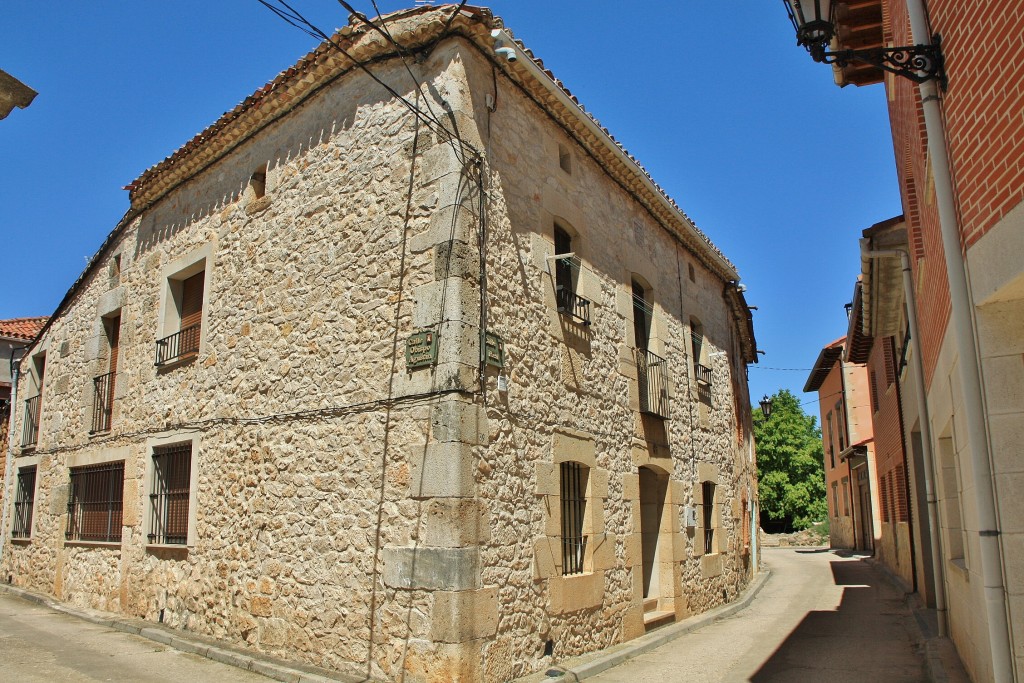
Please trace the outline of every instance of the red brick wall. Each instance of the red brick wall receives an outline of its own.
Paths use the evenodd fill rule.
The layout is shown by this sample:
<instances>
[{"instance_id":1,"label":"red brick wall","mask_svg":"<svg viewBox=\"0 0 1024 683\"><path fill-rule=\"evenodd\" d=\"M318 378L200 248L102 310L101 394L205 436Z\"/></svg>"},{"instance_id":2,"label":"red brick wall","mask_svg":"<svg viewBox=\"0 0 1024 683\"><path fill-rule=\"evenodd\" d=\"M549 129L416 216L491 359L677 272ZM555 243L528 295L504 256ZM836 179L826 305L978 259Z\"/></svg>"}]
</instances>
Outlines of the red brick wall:
<instances>
[{"instance_id":1,"label":"red brick wall","mask_svg":"<svg viewBox=\"0 0 1024 683\"><path fill-rule=\"evenodd\" d=\"M930 0L927 4L933 31L940 33L950 87L941 97L963 243L970 247L1024 199L1024 65L1024 3L1001 0ZM932 176L929 169L923 118L916 84L906 78L886 78L895 156L913 259L921 323L922 353L927 385L931 383L942 338L949 319L950 305ZM913 44L905 0L884 0L886 40L894 45Z\"/></svg>"},{"instance_id":2,"label":"red brick wall","mask_svg":"<svg viewBox=\"0 0 1024 683\"><path fill-rule=\"evenodd\" d=\"M892 367L898 370L899 358L890 350L893 346L891 336L883 339L876 339L873 345L868 364L868 375L874 378L876 385L872 395L877 397L877 404L873 406L873 415L876 469L879 482L898 479L897 470L904 466L903 440L900 424L900 411L896 383L889 384L887 377L887 362L885 356L890 353ZM906 521L907 512L910 508L906 499L905 486L899 490L894 490L888 506L891 512L888 519L883 518L882 522Z\"/></svg>"}]
</instances>

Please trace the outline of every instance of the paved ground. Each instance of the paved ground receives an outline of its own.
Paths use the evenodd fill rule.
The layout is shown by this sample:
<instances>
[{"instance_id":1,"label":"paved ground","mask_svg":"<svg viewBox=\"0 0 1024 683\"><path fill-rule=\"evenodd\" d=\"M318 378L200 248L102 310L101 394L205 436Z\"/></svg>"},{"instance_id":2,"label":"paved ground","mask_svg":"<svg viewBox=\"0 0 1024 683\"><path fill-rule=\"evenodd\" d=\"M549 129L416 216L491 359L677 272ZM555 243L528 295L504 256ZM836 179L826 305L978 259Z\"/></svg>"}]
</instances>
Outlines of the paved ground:
<instances>
[{"instance_id":1,"label":"paved ground","mask_svg":"<svg viewBox=\"0 0 1024 683\"><path fill-rule=\"evenodd\" d=\"M179 651L153 641L94 624L0 592L0 680L33 683L112 681L152 682L181 681L188 683L267 683L268 679L260 675Z\"/></svg>"},{"instance_id":2,"label":"paved ground","mask_svg":"<svg viewBox=\"0 0 1024 683\"><path fill-rule=\"evenodd\" d=\"M927 680L924 657L916 643L917 628L900 592L863 559L839 557L829 551L813 549L766 548L763 557L773 575L748 608L693 632L587 680L606 683L669 682L698 681L702 683L745 681L756 683L797 683L806 682L907 683Z\"/></svg>"}]
</instances>

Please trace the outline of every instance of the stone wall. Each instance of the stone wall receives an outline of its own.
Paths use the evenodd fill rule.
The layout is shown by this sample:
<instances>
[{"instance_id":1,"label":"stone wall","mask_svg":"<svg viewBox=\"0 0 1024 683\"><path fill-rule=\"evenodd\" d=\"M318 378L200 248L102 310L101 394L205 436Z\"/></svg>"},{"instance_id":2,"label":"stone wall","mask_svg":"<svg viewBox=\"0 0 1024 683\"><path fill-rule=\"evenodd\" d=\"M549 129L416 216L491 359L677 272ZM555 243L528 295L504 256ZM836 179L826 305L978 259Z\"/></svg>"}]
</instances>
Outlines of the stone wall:
<instances>
[{"instance_id":1,"label":"stone wall","mask_svg":"<svg viewBox=\"0 0 1024 683\"><path fill-rule=\"evenodd\" d=\"M491 67L476 50L457 40L442 44L419 69L450 110L465 145L433 132L362 73L347 74L132 219L32 353L47 356L40 442L18 458L38 461L40 481L33 538L8 548L1 562L14 583L84 606L119 612L249 645L275 655L383 679L500 681L643 633L640 466L660 476L665 488L658 539L661 608L678 618L733 600L753 571L740 531L757 498L743 364L720 281L503 76L493 113L483 101L492 84ZM65 543L69 466L124 460L123 539L118 543ZM194 527L185 546L152 545L147 540L153 446L190 441L195 454ZM545 560L558 536L557 462L569 458L590 464L588 572L568 578ZM669 363L671 416L667 421L639 413L629 285L634 274L649 284L653 314L651 348ZM202 339L197 357L164 369L153 366L155 341L168 333L169 278L190 269L205 269ZM580 293L592 300L591 326L570 325L557 313L548 262L555 218L575 229L581 258ZM93 379L110 368L102 318L120 312L121 333L112 428L92 435ZM685 507L700 505L700 481L714 481L715 547L704 555L702 528L685 526ZM405 339L427 329L440 338L436 366L407 371ZM708 394L697 394L689 334L691 318L698 318L706 335L700 362L712 368L714 380ZM504 340L505 367L479 370L481 325ZM406 83L402 65L381 61L374 71L389 83ZM261 197L248 180L266 166L266 195ZM487 212L482 274L480 254L480 206ZM572 174L559 167L559 144L571 154Z\"/></svg>"}]
</instances>

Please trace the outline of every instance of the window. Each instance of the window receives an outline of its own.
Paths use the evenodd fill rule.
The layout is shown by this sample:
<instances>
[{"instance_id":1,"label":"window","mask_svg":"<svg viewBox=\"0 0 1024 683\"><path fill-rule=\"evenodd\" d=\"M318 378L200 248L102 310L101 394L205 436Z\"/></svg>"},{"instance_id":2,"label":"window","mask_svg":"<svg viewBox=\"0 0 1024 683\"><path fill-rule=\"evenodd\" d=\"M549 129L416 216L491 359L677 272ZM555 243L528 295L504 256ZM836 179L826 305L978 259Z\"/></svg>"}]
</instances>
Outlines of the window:
<instances>
[{"instance_id":1,"label":"window","mask_svg":"<svg viewBox=\"0 0 1024 683\"><path fill-rule=\"evenodd\" d=\"M124 460L74 468L70 469L71 483L67 508L68 518L66 536L69 541L120 542L122 533Z\"/></svg>"},{"instance_id":2,"label":"window","mask_svg":"<svg viewBox=\"0 0 1024 683\"><path fill-rule=\"evenodd\" d=\"M190 515L192 443L182 443L173 445L153 447L153 455L152 486L149 498L150 502L148 542L152 544L187 545Z\"/></svg>"},{"instance_id":3,"label":"window","mask_svg":"<svg viewBox=\"0 0 1024 683\"><path fill-rule=\"evenodd\" d=\"M648 350L653 309L647 299L647 289L634 278L631 282L631 287L633 314L634 343L635 349L646 351Z\"/></svg>"},{"instance_id":4,"label":"window","mask_svg":"<svg viewBox=\"0 0 1024 683\"><path fill-rule=\"evenodd\" d=\"M587 539L584 533L584 521L586 510L586 496L588 468L578 462L567 461L560 464L561 520L562 544L562 574L567 575L583 573Z\"/></svg>"},{"instance_id":5,"label":"window","mask_svg":"<svg viewBox=\"0 0 1024 683\"><path fill-rule=\"evenodd\" d=\"M46 363L46 354L42 353L34 357L31 371L30 384L34 384L35 395L25 400L25 408L22 441L23 448L32 448L37 444L39 433L42 393Z\"/></svg>"},{"instance_id":6,"label":"window","mask_svg":"<svg viewBox=\"0 0 1024 683\"><path fill-rule=\"evenodd\" d=\"M251 194L251 199L259 199L264 197L266 193L266 185L267 165L265 164L252 173L248 184Z\"/></svg>"},{"instance_id":7,"label":"window","mask_svg":"<svg viewBox=\"0 0 1024 683\"><path fill-rule=\"evenodd\" d=\"M906 480L904 466L901 464L895 468L893 485L894 489L894 503L893 508L895 521L903 522L907 522L909 518L906 491Z\"/></svg>"},{"instance_id":8,"label":"window","mask_svg":"<svg viewBox=\"0 0 1024 683\"><path fill-rule=\"evenodd\" d=\"M888 473L883 475L880 481L880 501L882 517L882 522L889 522L891 521L888 479Z\"/></svg>"},{"instance_id":9,"label":"window","mask_svg":"<svg viewBox=\"0 0 1024 683\"><path fill-rule=\"evenodd\" d=\"M667 364L665 359L650 351L649 347L653 320L653 308L649 302L649 290L635 278L631 282L633 321L639 404L640 412L664 418L669 418L668 375Z\"/></svg>"},{"instance_id":10,"label":"window","mask_svg":"<svg viewBox=\"0 0 1024 683\"><path fill-rule=\"evenodd\" d=\"M828 443L827 443L830 460L830 464L831 470L835 468L834 436L833 427L833 413L830 411L826 416L827 433Z\"/></svg>"},{"instance_id":11,"label":"window","mask_svg":"<svg viewBox=\"0 0 1024 683\"><path fill-rule=\"evenodd\" d=\"M846 448L846 438L844 413L842 401L838 401L835 405L834 413L836 422L838 441L838 449L841 454Z\"/></svg>"},{"instance_id":12,"label":"window","mask_svg":"<svg viewBox=\"0 0 1024 683\"><path fill-rule=\"evenodd\" d=\"M115 381L117 370L119 350L119 340L121 319L120 313L108 318L104 318L103 323L108 345L108 372L104 374L94 378L94 393L93 416L91 433L109 431L111 427L114 397Z\"/></svg>"},{"instance_id":13,"label":"window","mask_svg":"<svg viewBox=\"0 0 1024 683\"><path fill-rule=\"evenodd\" d=\"M842 480L843 502L843 512L844 516L850 516L849 486L849 478L845 476Z\"/></svg>"},{"instance_id":14,"label":"window","mask_svg":"<svg viewBox=\"0 0 1024 683\"><path fill-rule=\"evenodd\" d=\"M714 502L716 483L709 481L704 481L702 484L702 514L704 533L703 541L705 554L710 554L715 552L714 506Z\"/></svg>"},{"instance_id":15,"label":"window","mask_svg":"<svg viewBox=\"0 0 1024 683\"><path fill-rule=\"evenodd\" d=\"M839 518L838 486L837 482L832 482L832 505L833 517Z\"/></svg>"},{"instance_id":16,"label":"window","mask_svg":"<svg viewBox=\"0 0 1024 683\"><path fill-rule=\"evenodd\" d=\"M165 329L176 330L156 343L156 365L160 366L183 360L194 358L199 352L202 328L202 316L205 288L205 274L202 261L182 275L168 279L168 303L165 313Z\"/></svg>"},{"instance_id":17,"label":"window","mask_svg":"<svg viewBox=\"0 0 1024 683\"><path fill-rule=\"evenodd\" d=\"M559 165L562 171L563 171L567 174L572 174L572 159L568 147L560 143L558 146L559 160Z\"/></svg>"},{"instance_id":18,"label":"window","mask_svg":"<svg viewBox=\"0 0 1024 683\"><path fill-rule=\"evenodd\" d=\"M585 325L590 325L590 302L576 294L580 262L573 251L572 238L569 232L559 225L554 225L555 267L555 285L556 299L558 312Z\"/></svg>"},{"instance_id":19,"label":"window","mask_svg":"<svg viewBox=\"0 0 1024 683\"><path fill-rule=\"evenodd\" d=\"M12 533L12 538L26 539L31 537L36 476L37 468L34 466L19 468L17 475Z\"/></svg>"}]
</instances>

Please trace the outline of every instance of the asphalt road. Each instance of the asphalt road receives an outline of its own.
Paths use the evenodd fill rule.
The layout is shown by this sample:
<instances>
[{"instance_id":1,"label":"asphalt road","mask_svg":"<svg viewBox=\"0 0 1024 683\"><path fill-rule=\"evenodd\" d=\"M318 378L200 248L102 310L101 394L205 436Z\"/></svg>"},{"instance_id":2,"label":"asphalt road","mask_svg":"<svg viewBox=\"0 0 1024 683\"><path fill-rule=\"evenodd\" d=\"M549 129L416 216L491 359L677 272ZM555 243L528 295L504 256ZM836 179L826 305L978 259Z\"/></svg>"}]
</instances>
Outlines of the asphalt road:
<instances>
[{"instance_id":1,"label":"asphalt road","mask_svg":"<svg viewBox=\"0 0 1024 683\"><path fill-rule=\"evenodd\" d=\"M927 680L924 659L915 642L916 629L901 593L866 562L815 549L766 548L763 558L773 575L748 608L688 634L587 680L604 683L632 683L655 681L659 683L690 682L710 683L748 681L755 683L914 683Z\"/></svg>"},{"instance_id":2,"label":"asphalt road","mask_svg":"<svg viewBox=\"0 0 1024 683\"><path fill-rule=\"evenodd\" d=\"M0 593L0 681L15 681L19 683L121 681L152 683L172 681L191 683L267 683L268 678L191 654L184 653L152 641L87 622L11 596Z\"/></svg>"}]
</instances>

